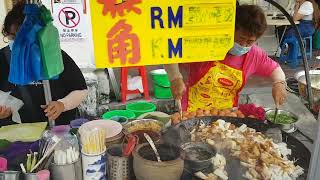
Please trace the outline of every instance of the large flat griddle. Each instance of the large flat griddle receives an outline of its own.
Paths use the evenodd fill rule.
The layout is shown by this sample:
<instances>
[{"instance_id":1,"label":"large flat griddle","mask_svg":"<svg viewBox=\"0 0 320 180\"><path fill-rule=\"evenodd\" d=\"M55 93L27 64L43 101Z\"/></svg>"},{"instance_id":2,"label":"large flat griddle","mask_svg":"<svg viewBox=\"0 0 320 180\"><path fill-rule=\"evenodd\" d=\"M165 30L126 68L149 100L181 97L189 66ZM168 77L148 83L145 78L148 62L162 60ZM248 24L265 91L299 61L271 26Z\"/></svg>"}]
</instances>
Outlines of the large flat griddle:
<instances>
[{"instance_id":1,"label":"large flat griddle","mask_svg":"<svg viewBox=\"0 0 320 180\"><path fill-rule=\"evenodd\" d=\"M245 118L243 119L232 117L206 116L207 117L202 117L190 119L182 122L174 126L176 127L183 126L190 131L197 125L198 121L202 120L205 124L209 124L219 119L225 120L226 122L230 122L238 127L245 123L249 127L254 129L257 131L264 133L269 129L278 127L276 125L254 119L250 118ZM282 141L287 143L288 148L292 149L292 155L288 158L291 160L296 160L295 164L301 166L304 170L305 173L299 177L299 180L306 179L307 177L308 170L311 154L309 150L298 140L291 135L286 133L282 132ZM239 161L235 160L228 164L226 168L228 172L230 180L240 180L242 175L241 171L242 171L239 167ZM198 180L198 178L194 177L192 173L185 171L181 179L184 180Z\"/></svg>"}]
</instances>

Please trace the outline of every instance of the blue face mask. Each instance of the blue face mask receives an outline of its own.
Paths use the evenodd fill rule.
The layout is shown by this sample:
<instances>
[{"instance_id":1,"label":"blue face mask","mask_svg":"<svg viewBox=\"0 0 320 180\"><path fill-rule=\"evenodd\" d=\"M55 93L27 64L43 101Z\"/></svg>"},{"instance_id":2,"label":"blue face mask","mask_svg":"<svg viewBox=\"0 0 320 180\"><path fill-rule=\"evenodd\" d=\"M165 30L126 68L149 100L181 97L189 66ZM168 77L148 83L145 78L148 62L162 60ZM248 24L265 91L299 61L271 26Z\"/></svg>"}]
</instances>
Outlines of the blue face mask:
<instances>
[{"instance_id":1,"label":"blue face mask","mask_svg":"<svg viewBox=\"0 0 320 180\"><path fill-rule=\"evenodd\" d=\"M13 47L14 40L10 40L9 45L10 50L12 51L12 47Z\"/></svg>"},{"instance_id":2,"label":"blue face mask","mask_svg":"<svg viewBox=\"0 0 320 180\"><path fill-rule=\"evenodd\" d=\"M251 48L251 46L249 47L244 47L239 44L235 42L234 43L233 49L232 47L229 51L229 53L232 55L237 56L241 56L247 53Z\"/></svg>"}]
</instances>

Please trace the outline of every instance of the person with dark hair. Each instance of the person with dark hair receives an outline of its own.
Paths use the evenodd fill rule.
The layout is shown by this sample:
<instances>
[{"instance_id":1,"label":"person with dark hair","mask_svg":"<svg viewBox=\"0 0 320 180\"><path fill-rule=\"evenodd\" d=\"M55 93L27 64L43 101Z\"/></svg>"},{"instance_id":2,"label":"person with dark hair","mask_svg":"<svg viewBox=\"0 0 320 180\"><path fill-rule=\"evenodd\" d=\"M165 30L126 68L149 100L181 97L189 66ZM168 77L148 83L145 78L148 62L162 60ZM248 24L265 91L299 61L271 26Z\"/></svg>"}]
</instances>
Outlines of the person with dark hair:
<instances>
[{"instance_id":1,"label":"person with dark hair","mask_svg":"<svg viewBox=\"0 0 320 180\"><path fill-rule=\"evenodd\" d=\"M242 89L250 76L255 75L271 78L273 82L272 93L276 106L282 105L286 99L286 88L285 75L281 67L266 54L262 49L255 45L255 42L262 36L266 29L267 25L264 13L260 7L253 5L239 5L236 11L235 30L234 45L229 51L224 60L220 61L201 62L186 64L180 66L182 71L187 73L186 78L186 84L183 80L182 74L180 72L178 64L169 65L165 65L171 84L171 88L174 98L179 100L182 99L182 110L195 111L199 108L209 110L213 108L223 109L237 106L239 93Z\"/></svg>"},{"instance_id":2,"label":"person with dark hair","mask_svg":"<svg viewBox=\"0 0 320 180\"><path fill-rule=\"evenodd\" d=\"M76 119L76 108L85 98L87 94L87 88L85 80L79 68L68 54L63 51L62 52L64 67L64 71L60 74L58 78L50 81L52 97L53 101L46 105L45 104L45 97L42 82L34 82L28 85L22 86L11 84L8 79L10 69L11 53L12 46L16 35L19 31L20 26L23 24L25 16L23 12L25 5L22 1L15 5L5 18L3 26L2 33L9 42L9 45L0 50L0 90L6 92L11 92L11 95L23 101L24 105L19 111L22 122L37 122L51 120L55 120L57 125L62 124L68 124L70 120ZM0 126L13 123L11 120L11 115L12 113L10 108L0 105Z\"/></svg>"}]
</instances>

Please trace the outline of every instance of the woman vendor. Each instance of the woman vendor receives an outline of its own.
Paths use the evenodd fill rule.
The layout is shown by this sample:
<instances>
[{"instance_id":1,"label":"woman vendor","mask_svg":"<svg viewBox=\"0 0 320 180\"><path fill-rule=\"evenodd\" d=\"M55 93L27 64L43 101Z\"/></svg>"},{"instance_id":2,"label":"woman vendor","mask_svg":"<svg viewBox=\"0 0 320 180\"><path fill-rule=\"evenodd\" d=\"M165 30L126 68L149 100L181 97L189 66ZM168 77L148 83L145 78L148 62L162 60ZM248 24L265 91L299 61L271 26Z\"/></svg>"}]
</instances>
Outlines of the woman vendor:
<instances>
[{"instance_id":1,"label":"woman vendor","mask_svg":"<svg viewBox=\"0 0 320 180\"><path fill-rule=\"evenodd\" d=\"M171 88L175 99L182 99L182 110L195 111L199 108L208 110L214 108L223 109L237 106L239 93L242 90L250 76L255 75L271 78L273 83L272 94L276 105L278 106L283 104L286 98L286 90L285 75L279 64L269 58L267 54L262 49L255 45L258 38L265 32L267 25L264 13L258 6L250 5L241 5L237 7L236 15L235 34L234 45L229 51L224 60L220 61L200 62L181 65L181 70L187 74L186 83L183 80L182 74L180 72L178 64L165 65L165 68L171 81Z\"/></svg>"},{"instance_id":2,"label":"woman vendor","mask_svg":"<svg viewBox=\"0 0 320 180\"><path fill-rule=\"evenodd\" d=\"M8 79L10 67L9 67L11 55L11 49L15 36L23 22L25 17L23 13L24 7L24 3L17 3L7 15L5 19L2 32L5 38L6 38L10 41L9 45L0 50L0 90L6 92L11 91L11 95L23 101L24 105L19 111L22 122L37 122L51 120L55 120L57 125L64 124L69 124L69 121L76 118L76 107L84 100L87 95L87 88L85 80L79 68L68 54L63 51L62 52L64 66L64 70L57 80L50 80L52 97L53 101L46 106L43 86L41 82L34 82L25 86L20 86L10 83ZM0 106L0 126L6 124L12 123L11 118L11 109L5 106Z\"/></svg>"}]
</instances>

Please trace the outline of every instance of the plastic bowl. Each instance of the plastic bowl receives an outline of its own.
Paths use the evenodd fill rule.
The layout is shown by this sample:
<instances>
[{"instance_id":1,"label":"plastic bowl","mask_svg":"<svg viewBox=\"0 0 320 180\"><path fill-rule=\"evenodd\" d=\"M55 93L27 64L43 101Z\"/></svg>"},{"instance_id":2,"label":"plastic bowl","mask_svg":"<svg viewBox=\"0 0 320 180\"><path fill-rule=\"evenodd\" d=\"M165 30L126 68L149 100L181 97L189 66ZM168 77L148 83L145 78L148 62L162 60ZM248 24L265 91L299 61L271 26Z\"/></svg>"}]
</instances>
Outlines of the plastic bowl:
<instances>
[{"instance_id":1,"label":"plastic bowl","mask_svg":"<svg viewBox=\"0 0 320 180\"><path fill-rule=\"evenodd\" d=\"M123 116L112 116L114 117L110 118L112 120L118 122L123 125L127 124L128 122L128 118L127 118Z\"/></svg>"},{"instance_id":2,"label":"plastic bowl","mask_svg":"<svg viewBox=\"0 0 320 180\"><path fill-rule=\"evenodd\" d=\"M145 113L150 112L154 112L156 110L156 106L152 103L146 102L136 102L134 103L128 104L126 105L126 109L131 111L135 113L136 117L137 117Z\"/></svg>"},{"instance_id":3,"label":"plastic bowl","mask_svg":"<svg viewBox=\"0 0 320 180\"><path fill-rule=\"evenodd\" d=\"M134 119L136 116L134 112L129 110L111 110L113 111L109 111L103 114L102 118L105 119L112 119L114 117L126 117L128 119Z\"/></svg>"},{"instance_id":4,"label":"plastic bowl","mask_svg":"<svg viewBox=\"0 0 320 180\"><path fill-rule=\"evenodd\" d=\"M75 119L76 120L72 120L70 123L71 128L78 128L83 124L89 122L89 120L87 119Z\"/></svg>"},{"instance_id":5,"label":"plastic bowl","mask_svg":"<svg viewBox=\"0 0 320 180\"><path fill-rule=\"evenodd\" d=\"M111 120L95 120L88 122L84 124L80 127L78 131L80 135L85 132L89 130L91 130L95 128L104 128L106 131L106 139L114 137L118 135L122 132L123 128L121 124L118 122Z\"/></svg>"},{"instance_id":6,"label":"plastic bowl","mask_svg":"<svg viewBox=\"0 0 320 180\"><path fill-rule=\"evenodd\" d=\"M54 126L51 130L54 134L58 135L62 135L68 133L69 133L70 129L71 129L69 125L60 125L58 126Z\"/></svg>"}]
</instances>

